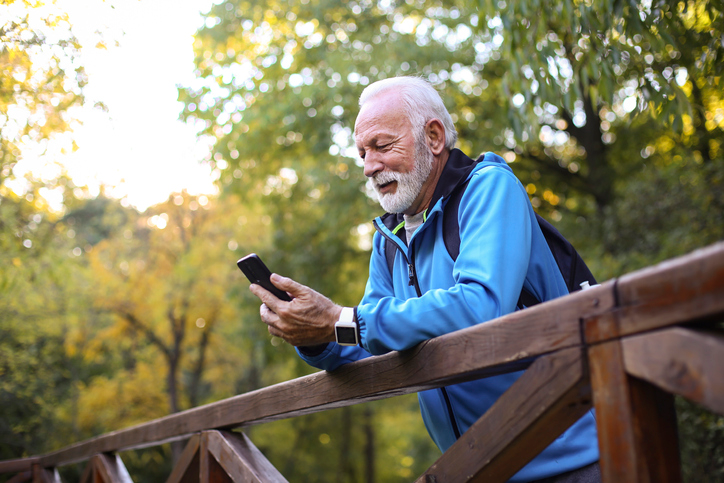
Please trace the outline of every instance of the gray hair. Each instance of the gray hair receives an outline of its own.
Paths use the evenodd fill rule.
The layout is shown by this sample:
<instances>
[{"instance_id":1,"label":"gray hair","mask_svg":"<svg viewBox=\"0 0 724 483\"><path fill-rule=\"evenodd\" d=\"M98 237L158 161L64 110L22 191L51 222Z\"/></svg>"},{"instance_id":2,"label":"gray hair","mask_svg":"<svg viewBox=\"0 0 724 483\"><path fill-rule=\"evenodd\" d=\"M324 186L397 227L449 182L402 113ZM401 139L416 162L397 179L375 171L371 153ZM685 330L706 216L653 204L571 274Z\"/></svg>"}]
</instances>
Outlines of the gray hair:
<instances>
[{"instance_id":1,"label":"gray hair","mask_svg":"<svg viewBox=\"0 0 724 483\"><path fill-rule=\"evenodd\" d=\"M428 121L435 118L442 122L445 132L445 148L452 150L457 142L457 133L452 119L439 94L430 83L421 78L409 76L400 76L377 81L365 88L359 98L359 106L361 107L368 101L389 90L393 89L400 94L407 116L411 123L416 140L420 140L424 127Z\"/></svg>"}]
</instances>

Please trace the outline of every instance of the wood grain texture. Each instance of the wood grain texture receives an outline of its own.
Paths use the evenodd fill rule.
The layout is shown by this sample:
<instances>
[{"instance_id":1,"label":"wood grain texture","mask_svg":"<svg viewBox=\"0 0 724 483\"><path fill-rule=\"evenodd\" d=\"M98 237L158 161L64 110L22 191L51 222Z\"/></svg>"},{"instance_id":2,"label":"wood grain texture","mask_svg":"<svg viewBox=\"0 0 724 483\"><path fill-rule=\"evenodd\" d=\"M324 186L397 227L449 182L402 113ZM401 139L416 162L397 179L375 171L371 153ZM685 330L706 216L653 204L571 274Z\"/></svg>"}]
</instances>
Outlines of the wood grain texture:
<instances>
[{"instance_id":1,"label":"wood grain texture","mask_svg":"<svg viewBox=\"0 0 724 483\"><path fill-rule=\"evenodd\" d=\"M171 415L137 426L105 434L40 457L44 466L55 466L83 460L98 452L112 452L160 444L208 429L227 429L278 420L413 392L522 369L536 356L581 344L580 318L610 311L613 306L613 283L608 283L593 289L573 294L463 330L433 339L404 352L395 352L349 364L332 373L321 372Z\"/></svg>"},{"instance_id":2,"label":"wood grain texture","mask_svg":"<svg viewBox=\"0 0 724 483\"><path fill-rule=\"evenodd\" d=\"M208 442L209 444L208 438L201 434L199 453L200 459L200 483L233 483L233 481L219 463L209 451Z\"/></svg>"},{"instance_id":3,"label":"wood grain texture","mask_svg":"<svg viewBox=\"0 0 724 483\"><path fill-rule=\"evenodd\" d=\"M683 396L720 414L724 414L724 335L719 333L705 332L677 327L627 338L622 341L624 362L627 373L647 381L667 391Z\"/></svg>"},{"instance_id":4,"label":"wood grain texture","mask_svg":"<svg viewBox=\"0 0 724 483\"><path fill-rule=\"evenodd\" d=\"M678 442L678 430L674 400L672 395L645 381L632 377L628 377L634 423L634 433L639 456L643 461L643 468L639 468L639 474L645 474L643 481L654 483L682 483L680 452Z\"/></svg>"},{"instance_id":5,"label":"wood grain texture","mask_svg":"<svg viewBox=\"0 0 724 483\"><path fill-rule=\"evenodd\" d=\"M199 455L200 441L200 434L195 434L189 440L166 482L167 483L198 483L200 472L200 459Z\"/></svg>"},{"instance_id":6,"label":"wood grain texture","mask_svg":"<svg viewBox=\"0 0 724 483\"><path fill-rule=\"evenodd\" d=\"M0 461L0 474L5 473L18 473L28 471L32 471L32 467L40 462L40 456L34 456L32 457Z\"/></svg>"},{"instance_id":7,"label":"wood grain texture","mask_svg":"<svg viewBox=\"0 0 724 483\"><path fill-rule=\"evenodd\" d=\"M506 481L545 448L585 413L591 406L590 388L585 373L581 348L571 348L539 358L454 445L449 448L437 462L418 478L416 482L464 482L473 481L494 483Z\"/></svg>"},{"instance_id":8,"label":"wood grain texture","mask_svg":"<svg viewBox=\"0 0 724 483\"><path fill-rule=\"evenodd\" d=\"M633 415L631 409L631 397L628 387L622 359L622 350L618 340L591 346L588 351L593 400L596 411L599 445L601 455L600 464L604 483L624 483L637 481L636 443L633 428Z\"/></svg>"},{"instance_id":9,"label":"wood grain texture","mask_svg":"<svg viewBox=\"0 0 724 483\"><path fill-rule=\"evenodd\" d=\"M617 311L619 335L626 335L716 315L724 314L724 243L719 243L685 256L662 263L655 266L626 275L619 279L616 288L620 307Z\"/></svg>"},{"instance_id":10,"label":"wood grain texture","mask_svg":"<svg viewBox=\"0 0 724 483\"><path fill-rule=\"evenodd\" d=\"M630 377L625 371L621 341L615 340L589 347L589 362L601 457L600 464L604 483L639 483L680 482L680 467L677 442L675 413L671 396L642 381Z\"/></svg>"},{"instance_id":11,"label":"wood grain texture","mask_svg":"<svg viewBox=\"0 0 724 483\"><path fill-rule=\"evenodd\" d=\"M207 450L220 465L235 483L247 482L252 483L286 483L287 481L279 472L252 443L243 433L234 433L226 431L207 431L201 434L207 441Z\"/></svg>"}]
</instances>

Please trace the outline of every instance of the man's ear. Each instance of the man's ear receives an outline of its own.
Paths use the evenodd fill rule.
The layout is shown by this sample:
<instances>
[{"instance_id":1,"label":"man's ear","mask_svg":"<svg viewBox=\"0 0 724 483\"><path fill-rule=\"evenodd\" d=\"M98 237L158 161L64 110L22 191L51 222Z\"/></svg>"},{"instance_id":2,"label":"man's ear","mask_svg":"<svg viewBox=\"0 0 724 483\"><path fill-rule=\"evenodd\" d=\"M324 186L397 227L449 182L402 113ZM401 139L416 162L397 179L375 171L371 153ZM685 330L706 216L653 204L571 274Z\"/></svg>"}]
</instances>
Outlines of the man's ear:
<instances>
[{"instance_id":1,"label":"man's ear","mask_svg":"<svg viewBox=\"0 0 724 483\"><path fill-rule=\"evenodd\" d=\"M426 141L430 148L433 155L438 156L445 149L445 130L442 122L438 119L434 118L427 122L425 129Z\"/></svg>"}]
</instances>

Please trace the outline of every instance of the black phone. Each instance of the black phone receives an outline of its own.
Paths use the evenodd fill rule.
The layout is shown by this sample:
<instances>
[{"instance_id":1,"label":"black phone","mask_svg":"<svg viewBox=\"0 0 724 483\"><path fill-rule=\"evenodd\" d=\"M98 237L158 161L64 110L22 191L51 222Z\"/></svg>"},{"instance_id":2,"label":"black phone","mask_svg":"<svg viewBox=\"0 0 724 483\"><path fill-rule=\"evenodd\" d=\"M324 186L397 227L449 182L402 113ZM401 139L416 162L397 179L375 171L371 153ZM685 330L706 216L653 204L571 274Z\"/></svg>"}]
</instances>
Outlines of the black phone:
<instances>
[{"instance_id":1,"label":"black phone","mask_svg":"<svg viewBox=\"0 0 724 483\"><path fill-rule=\"evenodd\" d=\"M238 260L237 265L246 276L251 283L259 285L276 296L279 300L291 301L289 295L272 284L270 280L271 272L257 254L252 253Z\"/></svg>"}]
</instances>

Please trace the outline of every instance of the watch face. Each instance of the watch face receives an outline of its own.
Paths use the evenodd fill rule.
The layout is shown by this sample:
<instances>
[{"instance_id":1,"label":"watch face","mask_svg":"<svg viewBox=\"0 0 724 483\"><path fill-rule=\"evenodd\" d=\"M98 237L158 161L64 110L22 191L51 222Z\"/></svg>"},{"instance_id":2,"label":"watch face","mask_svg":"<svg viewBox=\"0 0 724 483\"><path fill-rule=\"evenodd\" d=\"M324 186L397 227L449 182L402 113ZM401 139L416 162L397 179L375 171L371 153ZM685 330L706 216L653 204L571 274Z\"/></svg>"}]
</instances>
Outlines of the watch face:
<instances>
[{"instance_id":1,"label":"watch face","mask_svg":"<svg viewBox=\"0 0 724 483\"><path fill-rule=\"evenodd\" d=\"M343 327L337 326L336 331L337 342L342 344L357 345L356 328L352 327Z\"/></svg>"}]
</instances>

